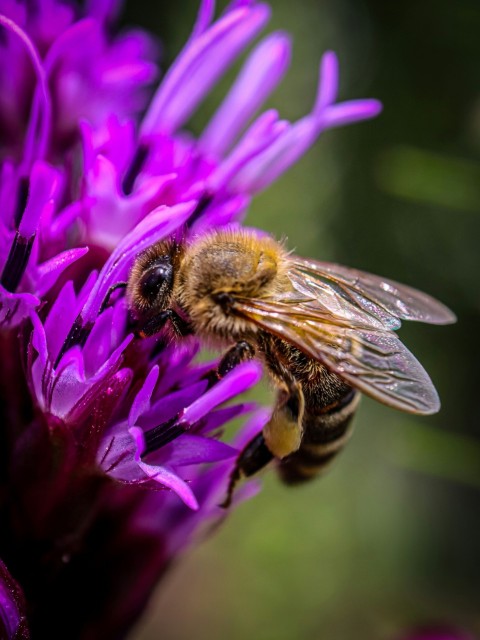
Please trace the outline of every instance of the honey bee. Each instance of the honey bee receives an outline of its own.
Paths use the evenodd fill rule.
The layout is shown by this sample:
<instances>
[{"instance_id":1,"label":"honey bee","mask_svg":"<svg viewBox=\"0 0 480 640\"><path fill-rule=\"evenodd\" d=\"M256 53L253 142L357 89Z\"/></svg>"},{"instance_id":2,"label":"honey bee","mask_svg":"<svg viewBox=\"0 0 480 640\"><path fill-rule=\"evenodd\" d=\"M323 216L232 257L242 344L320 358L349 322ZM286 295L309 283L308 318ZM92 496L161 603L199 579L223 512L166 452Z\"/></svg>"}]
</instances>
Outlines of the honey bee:
<instances>
[{"instance_id":1,"label":"honey bee","mask_svg":"<svg viewBox=\"0 0 480 640\"><path fill-rule=\"evenodd\" d=\"M142 337L152 336L167 328L177 338L193 334L212 347L228 348L215 371L214 379L219 380L241 362L256 357L262 361L278 392L273 414L263 430L240 453L232 473L224 506L229 506L236 483L243 477L251 476L273 459L278 460L278 471L286 484L304 483L323 471L351 436L351 422L362 392L387 405L410 413L429 414L437 412L440 405L437 393L425 370L398 338L395 331L404 319L445 325L455 321L455 316L448 308L428 295L402 284L340 265L300 258L287 252L283 245L266 235L260 235L251 230L225 229L188 241L165 240L152 246L137 256L127 282L127 300ZM183 433L189 425L176 426L172 421L146 433L146 454Z\"/></svg>"}]
</instances>

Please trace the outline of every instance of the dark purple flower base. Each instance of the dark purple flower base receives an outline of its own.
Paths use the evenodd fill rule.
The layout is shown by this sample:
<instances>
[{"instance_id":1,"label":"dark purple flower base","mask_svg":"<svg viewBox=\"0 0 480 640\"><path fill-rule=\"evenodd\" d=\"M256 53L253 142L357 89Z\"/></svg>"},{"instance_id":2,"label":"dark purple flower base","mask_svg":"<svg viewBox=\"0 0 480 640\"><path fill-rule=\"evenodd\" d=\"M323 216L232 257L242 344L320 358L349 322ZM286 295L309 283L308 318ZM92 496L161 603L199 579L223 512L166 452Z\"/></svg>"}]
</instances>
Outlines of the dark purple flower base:
<instances>
[{"instance_id":1,"label":"dark purple flower base","mask_svg":"<svg viewBox=\"0 0 480 640\"><path fill-rule=\"evenodd\" d=\"M35 414L27 388L20 385L22 369L15 336L6 334L0 337L2 364L0 372L0 407L2 424L0 449L2 453L0 495L0 555L5 563L5 583L11 590L20 610L27 616L33 638L67 638L87 640L124 637L143 609L153 588L170 564L161 537L134 529L135 513L147 489L119 485L93 467L79 466L76 457L78 451L70 433L60 422L49 425L41 413ZM29 637L24 621L13 636L20 639ZM26 446L12 448L10 443L23 441ZM16 581L22 586L27 606ZM21 431L29 434L22 440Z\"/></svg>"}]
</instances>

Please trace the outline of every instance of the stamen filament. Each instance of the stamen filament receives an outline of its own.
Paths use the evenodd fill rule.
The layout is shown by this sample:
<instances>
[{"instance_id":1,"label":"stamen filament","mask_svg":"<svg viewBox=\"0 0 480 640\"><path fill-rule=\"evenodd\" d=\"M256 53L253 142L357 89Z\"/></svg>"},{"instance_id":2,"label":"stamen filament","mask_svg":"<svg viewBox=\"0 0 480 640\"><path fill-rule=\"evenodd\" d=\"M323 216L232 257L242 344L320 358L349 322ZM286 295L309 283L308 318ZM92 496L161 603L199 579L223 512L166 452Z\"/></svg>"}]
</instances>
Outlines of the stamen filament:
<instances>
[{"instance_id":1,"label":"stamen filament","mask_svg":"<svg viewBox=\"0 0 480 640\"><path fill-rule=\"evenodd\" d=\"M78 315L69 332L63 344L55 361L54 366L55 370L57 368L61 359L66 352L73 347L79 345L83 347L84 346L93 327L93 323L88 322L83 326L83 320L81 315Z\"/></svg>"},{"instance_id":2,"label":"stamen filament","mask_svg":"<svg viewBox=\"0 0 480 640\"><path fill-rule=\"evenodd\" d=\"M166 445L187 431L189 427L189 425L176 424L180 414L176 414L173 418L166 422L155 427L144 433L145 449L142 454L142 458Z\"/></svg>"},{"instance_id":3,"label":"stamen filament","mask_svg":"<svg viewBox=\"0 0 480 640\"><path fill-rule=\"evenodd\" d=\"M0 283L11 293L15 292L21 280L28 262L35 237L34 235L27 239L17 231L13 242L5 265L0 279Z\"/></svg>"}]
</instances>

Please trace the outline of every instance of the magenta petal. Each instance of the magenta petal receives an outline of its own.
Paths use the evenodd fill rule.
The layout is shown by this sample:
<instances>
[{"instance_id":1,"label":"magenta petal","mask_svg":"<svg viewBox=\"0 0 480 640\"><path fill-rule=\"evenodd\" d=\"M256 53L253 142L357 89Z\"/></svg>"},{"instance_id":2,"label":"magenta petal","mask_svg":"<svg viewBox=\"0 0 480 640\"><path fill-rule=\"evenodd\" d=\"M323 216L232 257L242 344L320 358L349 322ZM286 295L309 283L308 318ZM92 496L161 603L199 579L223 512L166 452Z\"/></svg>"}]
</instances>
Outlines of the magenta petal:
<instances>
[{"instance_id":1,"label":"magenta petal","mask_svg":"<svg viewBox=\"0 0 480 640\"><path fill-rule=\"evenodd\" d=\"M33 160L43 158L51 124L51 104L45 69L40 54L29 35L14 21L4 15L0 15L0 24L18 38L28 55L36 75L37 87L34 95L32 112L28 128L25 137L25 146L21 171L26 173L31 169ZM13 62L9 60L10 66Z\"/></svg>"},{"instance_id":2,"label":"magenta petal","mask_svg":"<svg viewBox=\"0 0 480 640\"><path fill-rule=\"evenodd\" d=\"M214 15L215 7L215 0L201 0L201 2L196 21L191 35L190 40L191 41L200 36L210 25Z\"/></svg>"},{"instance_id":3,"label":"magenta petal","mask_svg":"<svg viewBox=\"0 0 480 640\"><path fill-rule=\"evenodd\" d=\"M8 291L0 284L0 329L5 329L20 324L33 310L39 306L40 302L39 298L29 293L12 293Z\"/></svg>"},{"instance_id":4,"label":"magenta petal","mask_svg":"<svg viewBox=\"0 0 480 640\"><path fill-rule=\"evenodd\" d=\"M200 346L198 342L191 341L190 343L184 344L179 344L169 348L163 355L164 357L159 361L160 369L160 379L157 385L156 395L162 397L169 390L178 385L191 385L191 374L194 370L187 368L199 350Z\"/></svg>"},{"instance_id":5,"label":"magenta petal","mask_svg":"<svg viewBox=\"0 0 480 640\"><path fill-rule=\"evenodd\" d=\"M210 463L231 458L238 455L238 450L229 445L217 440L189 434L184 434L174 442L168 457L168 464L173 467L180 466L186 466L195 464Z\"/></svg>"},{"instance_id":6,"label":"magenta petal","mask_svg":"<svg viewBox=\"0 0 480 640\"><path fill-rule=\"evenodd\" d=\"M107 454L107 459L110 459L120 452L118 446L123 444L127 454L124 459L118 458L118 465L108 474L121 481L133 484L139 484L144 483L148 480L152 480L173 491L182 499L187 506L194 510L198 510L198 503L192 491L186 482L173 472L170 468L160 465L150 465L142 461L141 456L144 446L143 433L141 429L137 427L133 427L128 430L135 449L132 462L130 455L129 446L124 440L124 436L121 436L116 444L110 438L109 445L110 450ZM105 459L101 465L105 468L106 459ZM115 446L116 451L112 450Z\"/></svg>"},{"instance_id":7,"label":"magenta petal","mask_svg":"<svg viewBox=\"0 0 480 640\"><path fill-rule=\"evenodd\" d=\"M4 563L0 559L0 638L7 640L27 640L30 636L27 628L27 624L25 612L25 602L23 593L19 585L12 577Z\"/></svg>"},{"instance_id":8,"label":"magenta petal","mask_svg":"<svg viewBox=\"0 0 480 640\"><path fill-rule=\"evenodd\" d=\"M336 54L332 51L327 51L322 57L320 65L320 81L314 111L320 114L324 108L334 103L337 98L338 93L339 69L338 60Z\"/></svg>"},{"instance_id":9,"label":"magenta petal","mask_svg":"<svg viewBox=\"0 0 480 640\"><path fill-rule=\"evenodd\" d=\"M226 12L236 10L234 9L245 7L250 7L254 5L255 4L257 0L231 0L226 9Z\"/></svg>"},{"instance_id":10,"label":"magenta petal","mask_svg":"<svg viewBox=\"0 0 480 640\"><path fill-rule=\"evenodd\" d=\"M147 412L150 408L151 397L158 379L159 374L159 370L158 366L153 366L145 380L140 390L136 395L131 407L129 414L128 423L133 426L142 414Z\"/></svg>"},{"instance_id":11,"label":"magenta petal","mask_svg":"<svg viewBox=\"0 0 480 640\"><path fill-rule=\"evenodd\" d=\"M57 105L55 127L57 135L64 137L77 133L79 120L87 120L98 128L103 128L110 115L115 112L119 117L128 117L144 109L145 97L145 84L151 80L155 72L155 68L151 61L156 55L152 40L144 34L137 35L129 33L112 38L107 28L96 19L88 17L73 24L53 42L45 58L45 66L54 86L55 101Z\"/></svg>"},{"instance_id":12,"label":"magenta petal","mask_svg":"<svg viewBox=\"0 0 480 640\"><path fill-rule=\"evenodd\" d=\"M187 406L200 397L205 390L208 384L205 379L189 386L174 392L170 393L153 404L149 413L141 418L141 426L145 429L149 429L169 420L179 413Z\"/></svg>"},{"instance_id":13,"label":"magenta petal","mask_svg":"<svg viewBox=\"0 0 480 640\"><path fill-rule=\"evenodd\" d=\"M259 381L262 375L262 367L256 362L249 362L241 365L236 368L218 383L183 411L178 422L193 424L202 418L214 408L220 404L245 391Z\"/></svg>"},{"instance_id":14,"label":"magenta petal","mask_svg":"<svg viewBox=\"0 0 480 640\"><path fill-rule=\"evenodd\" d=\"M46 229L43 225L40 231L42 236L46 236L49 241L61 243L64 242L66 235L80 217L85 203L78 202L78 201L66 207L52 219L48 228Z\"/></svg>"},{"instance_id":15,"label":"magenta petal","mask_svg":"<svg viewBox=\"0 0 480 640\"><path fill-rule=\"evenodd\" d=\"M207 154L220 157L226 152L240 132L277 85L285 73L290 61L290 38L284 33L275 33L264 39L250 55L239 76L231 90L205 130L199 142L201 148Z\"/></svg>"},{"instance_id":16,"label":"magenta petal","mask_svg":"<svg viewBox=\"0 0 480 640\"><path fill-rule=\"evenodd\" d=\"M94 376L109 357L112 350L116 345L114 342L113 319L115 308L111 307L103 312L97 319L85 343L83 350L85 366L85 372L87 377Z\"/></svg>"},{"instance_id":17,"label":"magenta petal","mask_svg":"<svg viewBox=\"0 0 480 640\"><path fill-rule=\"evenodd\" d=\"M76 261L88 253L89 247L73 249L65 251L46 262L42 264L37 268L36 281L36 290L40 298L44 296L56 282L64 270Z\"/></svg>"},{"instance_id":18,"label":"magenta petal","mask_svg":"<svg viewBox=\"0 0 480 640\"><path fill-rule=\"evenodd\" d=\"M197 432L203 435L209 433L218 429L230 421L246 413L252 412L258 406L254 403L244 403L240 404L234 405L211 412L205 419L201 427Z\"/></svg>"},{"instance_id":19,"label":"magenta petal","mask_svg":"<svg viewBox=\"0 0 480 640\"><path fill-rule=\"evenodd\" d=\"M221 463L199 478L194 484L195 492L202 506L202 510L211 510L218 512L218 505L225 497L230 474L232 470L232 461L226 461L225 463ZM270 418L271 414L271 410L267 408L262 408L254 413L250 419L235 438L233 444L236 449L240 450L255 436L262 431L263 428ZM241 486L234 496L233 504L252 496L258 492L260 485L256 482L250 482Z\"/></svg>"},{"instance_id":20,"label":"magenta petal","mask_svg":"<svg viewBox=\"0 0 480 640\"><path fill-rule=\"evenodd\" d=\"M350 101L331 106L325 109L323 119L325 128L330 128L342 126L363 120L375 117L382 112L382 104L378 100L372 99Z\"/></svg>"},{"instance_id":21,"label":"magenta petal","mask_svg":"<svg viewBox=\"0 0 480 640\"><path fill-rule=\"evenodd\" d=\"M77 301L72 280L68 281L61 290L53 304L47 317L44 324L45 332L48 337L48 349L50 357L54 362L68 333L70 325L71 327L77 314Z\"/></svg>"},{"instance_id":22,"label":"magenta petal","mask_svg":"<svg viewBox=\"0 0 480 640\"><path fill-rule=\"evenodd\" d=\"M132 194L126 198L120 187L121 177L114 160L98 154L94 159L86 177L86 196L88 204L84 209L82 213L87 230L87 237L92 242L113 250L141 219L145 217L160 200L160 194L176 179L176 174L172 173L143 180L140 186L136 186Z\"/></svg>"},{"instance_id":23,"label":"magenta petal","mask_svg":"<svg viewBox=\"0 0 480 640\"><path fill-rule=\"evenodd\" d=\"M90 16L102 22L109 24L116 18L122 8L123 2L122 0L87 0L86 7L86 13Z\"/></svg>"},{"instance_id":24,"label":"magenta petal","mask_svg":"<svg viewBox=\"0 0 480 640\"><path fill-rule=\"evenodd\" d=\"M21 220L19 227L20 234L27 238L31 237L37 230L39 220L44 208L55 195L59 184L59 173L48 164L41 162L36 162L33 166L30 181L30 188L26 208Z\"/></svg>"},{"instance_id":25,"label":"magenta petal","mask_svg":"<svg viewBox=\"0 0 480 640\"><path fill-rule=\"evenodd\" d=\"M194 494L186 482L165 466L151 466L140 461L137 464L147 477L175 492L183 501L187 506L194 510L198 510L199 506Z\"/></svg>"},{"instance_id":26,"label":"magenta petal","mask_svg":"<svg viewBox=\"0 0 480 640\"><path fill-rule=\"evenodd\" d=\"M102 156L107 158L113 163L119 172L124 172L127 167L129 162L135 151L137 143L134 122L130 120L125 121L120 120L119 116L112 114L107 119L105 127L99 130L86 121L80 123L81 138L83 153L83 161L85 173L89 173L92 169L95 160L97 156Z\"/></svg>"},{"instance_id":27,"label":"magenta petal","mask_svg":"<svg viewBox=\"0 0 480 640\"><path fill-rule=\"evenodd\" d=\"M256 193L266 188L301 157L308 148L312 145L318 134L319 125L313 116L307 116L282 132L272 143L268 148L245 165L231 181L232 188L239 191L247 191L251 193Z\"/></svg>"},{"instance_id":28,"label":"magenta petal","mask_svg":"<svg viewBox=\"0 0 480 640\"><path fill-rule=\"evenodd\" d=\"M266 407L262 407L255 412L248 421L247 423L235 437L232 443L234 447L241 450L246 444L262 430L271 417L272 413L271 408Z\"/></svg>"},{"instance_id":29,"label":"magenta petal","mask_svg":"<svg viewBox=\"0 0 480 640\"><path fill-rule=\"evenodd\" d=\"M68 414L72 407L78 402L85 392L85 376L83 354L81 348L77 346L69 350L62 360L62 366L61 371L57 372L53 387L50 408L51 412L58 417L64 419Z\"/></svg>"},{"instance_id":30,"label":"magenta petal","mask_svg":"<svg viewBox=\"0 0 480 640\"><path fill-rule=\"evenodd\" d=\"M77 393L78 400L74 406L68 408L67 421L75 422L87 412L92 402L97 398L99 393L107 387L106 383L116 372L121 365L124 351L133 338L130 333L123 341L112 353L96 374L89 379ZM61 375L55 390L56 397L60 400L62 387L64 382ZM60 361L61 366L68 357L71 351L74 352L77 347L73 347ZM55 412L53 406L52 400L52 411Z\"/></svg>"},{"instance_id":31,"label":"magenta petal","mask_svg":"<svg viewBox=\"0 0 480 640\"><path fill-rule=\"evenodd\" d=\"M219 165L212 173L209 177L207 181L208 188L213 192L219 190L225 185L229 183L233 186L239 182L235 177L240 170L252 159L261 154L266 148L270 148L274 142L283 132L288 127L287 123L278 120L278 113L274 110L269 110L261 115L250 127L232 151Z\"/></svg>"},{"instance_id":32,"label":"magenta petal","mask_svg":"<svg viewBox=\"0 0 480 640\"><path fill-rule=\"evenodd\" d=\"M145 449L145 442L144 433L142 429L134 426L129 428L128 431L132 438L134 442L135 448L134 456L136 461L140 461L143 453Z\"/></svg>"},{"instance_id":33,"label":"magenta petal","mask_svg":"<svg viewBox=\"0 0 480 640\"><path fill-rule=\"evenodd\" d=\"M46 334L44 326L36 313L32 311L30 318L33 326L32 339L32 345L36 352L37 352L42 372L45 368L46 364L49 359Z\"/></svg>"},{"instance_id":34,"label":"magenta petal","mask_svg":"<svg viewBox=\"0 0 480 640\"><path fill-rule=\"evenodd\" d=\"M381 111L381 104L375 100L361 100L331 105L331 101L335 99L338 87L338 64L336 56L331 52L327 52L321 60L319 87L315 104L312 113L298 121L285 130L261 153L255 156L239 170L232 180L230 186L237 191L246 191L250 193L256 193L266 188L291 166L311 147L322 131L326 129L347 124L374 117Z\"/></svg>"},{"instance_id":35,"label":"magenta petal","mask_svg":"<svg viewBox=\"0 0 480 640\"><path fill-rule=\"evenodd\" d=\"M97 462L101 469L110 476L115 479L122 482L132 483L144 481L144 474L139 471L135 456L137 452L141 453L144 449L143 433L141 429L136 427L128 430L126 422L116 423L104 436L97 451Z\"/></svg>"},{"instance_id":36,"label":"magenta petal","mask_svg":"<svg viewBox=\"0 0 480 640\"><path fill-rule=\"evenodd\" d=\"M132 61L127 59L122 65L119 61L115 66L106 68L101 75L103 87L107 92L109 88L115 89L122 82L126 85L130 85L133 87L137 84L146 84L153 81L157 75L157 68L155 64L146 62L143 60Z\"/></svg>"},{"instance_id":37,"label":"magenta petal","mask_svg":"<svg viewBox=\"0 0 480 640\"><path fill-rule=\"evenodd\" d=\"M0 236L0 241L7 246L6 237L7 229L11 230L14 216L16 197L16 193L18 177L17 175L18 171L14 164L6 159L4 159L0 168L0 227L1 231Z\"/></svg>"},{"instance_id":38,"label":"magenta petal","mask_svg":"<svg viewBox=\"0 0 480 640\"><path fill-rule=\"evenodd\" d=\"M247 195L239 194L229 198L218 205L213 206L211 210L192 227L196 233L203 229L208 230L211 225L216 225L220 226L227 225L233 227L238 224L238 221L243 219L248 208L251 200Z\"/></svg>"},{"instance_id":39,"label":"magenta petal","mask_svg":"<svg viewBox=\"0 0 480 640\"><path fill-rule=\"evenodd\" d=\"M242 8L228 13L200 36L187 45L167 74L155 96L143 122L141 133L145 135L156 132L172 133L187 120L210 89L235 59L265 24L269 16L269 8L265 5L260 4L250 8Z\"/></svg>"}]
</instances>

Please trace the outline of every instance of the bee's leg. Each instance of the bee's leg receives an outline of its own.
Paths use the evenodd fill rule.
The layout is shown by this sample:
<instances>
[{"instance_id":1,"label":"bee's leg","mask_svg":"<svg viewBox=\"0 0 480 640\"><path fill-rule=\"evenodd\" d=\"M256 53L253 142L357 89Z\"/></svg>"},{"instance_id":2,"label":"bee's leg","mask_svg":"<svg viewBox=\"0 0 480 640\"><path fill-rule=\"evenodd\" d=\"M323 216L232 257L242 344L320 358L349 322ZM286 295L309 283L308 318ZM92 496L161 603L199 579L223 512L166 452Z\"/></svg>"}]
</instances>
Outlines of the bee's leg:
<instances>
[{"instance_id":1,"label":"bee's leg","mask_svg":"<svg viewBox=\"0 0 480 640\"><path fill-rule=\"evenodd\" d=\"M255 348L248 342L244 340L238 342L226 352L220 361L217 368L206 375L209 382L209 388L210 388L241 363L252 359L255 355Z\"/></svg>"},{"instance_id":2,"label":"bee's leg","mask_svg":"<svg viewBox=\"0 0 480 640\"><path fill-rule=\"evenodd\" d=\"M301 387L289 372L285 371L284 387L279 391L276 405L271 418L264 428L262 433L255 436L244 448L237 459L233 470L231 474L226 497L224 501L220 506L227 508L231 503L234 490L239 481L243 478L252 476L264 467L274 458L284 458L299 448L303 434L302 423L304 408L304 399Z\"/></svg>"},{"instance_id":3,"label":"bee's leg","mask_svg":"<svg viewBox=\"0 0 480 640\"><path fill-rule=\"evenodd\" d=\"M263 431L267 445L276 458L282 459L297 450L300 446L303 432L303 428L302 424L305 404L304 397L300 384L289 374L288 380L284 380L285 386L278 391L277 402L270 420L265 426Z\"/></svg>"},{"instance_id":4,"label":"bee's leg","mask_svg":"<svg viewBox=\"0 0 480 640\"><path fill-rule=\"evenodd\" d=\"M142 457L164 446L189 430L194 425L183 423L180 425L176 424L179 416L177 415L167 422L157 426L145 433L145 448ZM236 366L246 360L253 358L255 351L253 346L249 343L245 341L240 341L225 353L216 370L207 374L210 388L220 380ZM147 329L153 331L152 336L160 330L169 319L173 321L170 314L175 312L168 310L152 319L151 324ZM157 324L153 324L154 319L156 321L158 316L162 317ZM144 338L145 330L145 326L140 334ZM156 331L152 330L159 327Z\"/></svg>"},{"instance_id":5,"label":"bee's leg","mask_svg":"<svg viewBox=\"0 0 480 640\"><path fill-rule=\"evenodd\" d=\"M100 307L99 314L103 313L109 304L112 295L116 290L121 289L126 289L128 284L127 282L117 282L109 288L106 294Z\"/></svg>"},{"instance_id":6,"label":"bee's leg","mask_svg":"<svg viewBox=\"0 0 480 640\"><path fill-rule=\"evenodd\" d=\"M178 336L186 336L192 334L192 329L189 323L182 318L178 313L171 309L166 310L156 314L145 323L136 333L137 337L145 338L153 336L161 331L169 320Z\"/></svg>"},{"instance_id":7,"label":"bee's leg","mask_svg":"<svg viewBox=\"0 0 480 640\"><path fill-rule=\"evenodd\" d=\"M247 443L237 459L235 466L230 476L226 498L219 506L223 508L228 508L231 503L234 490L239 481L243 478L252 476L268 464L273 459L273 455L266 445L263 433L259 433Z\"/></svg>"}]
</instances>

